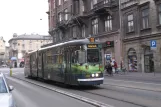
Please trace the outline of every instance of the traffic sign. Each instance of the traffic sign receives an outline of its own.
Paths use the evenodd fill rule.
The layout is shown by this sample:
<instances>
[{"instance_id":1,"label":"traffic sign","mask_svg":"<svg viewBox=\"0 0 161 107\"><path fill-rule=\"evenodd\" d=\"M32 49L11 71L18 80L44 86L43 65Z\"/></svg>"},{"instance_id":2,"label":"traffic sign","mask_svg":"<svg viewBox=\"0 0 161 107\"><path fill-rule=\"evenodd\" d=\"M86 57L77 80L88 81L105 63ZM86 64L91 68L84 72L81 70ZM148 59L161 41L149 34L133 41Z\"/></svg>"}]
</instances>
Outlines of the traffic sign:
<instances>
[{"instance_id":1,"label":"traffic sign","mask_svg":"<svg viewBox=\"0 0 161 107\"><path fill-rule=\"evenodd\" d=\"M156 48L156 40L151 40L150 43L151 48Z\"/></svg>"}]
</instances>

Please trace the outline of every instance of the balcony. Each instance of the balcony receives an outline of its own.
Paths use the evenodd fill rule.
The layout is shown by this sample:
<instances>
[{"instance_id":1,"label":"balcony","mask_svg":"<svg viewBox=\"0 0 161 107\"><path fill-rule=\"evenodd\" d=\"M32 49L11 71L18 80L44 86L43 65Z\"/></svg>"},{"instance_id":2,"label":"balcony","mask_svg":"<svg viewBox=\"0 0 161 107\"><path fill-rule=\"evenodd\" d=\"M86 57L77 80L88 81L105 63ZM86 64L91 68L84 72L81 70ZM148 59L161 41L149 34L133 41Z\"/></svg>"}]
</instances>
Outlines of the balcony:
<instances>
[{"instance_id":1,"label":"balcony","mask_svg":"<svg viewBox=\"0 0 161 107\"><path fill-rule=\"evenodd\" d=\"M17 41L14 41L11 43L16 44L17 44Z\"/></svg>"},{"instance_id":2,"label":"balcony","mask_svg":"<svg viewBox=\"0 0 161 107\"><path fill-rule=\"evenodd\" d=\"M48 11L45 13L49 15L51 13Z\"/></svg>"},{"instance_id":3,"label":"balcony","mask_svg":"<svg viewBox=\"0 0 161 107\"><path fill-rule=\"evenodd\" d=\"M130 6L135 5L139 3L139 0L128 0L130 1L122 2L121 5L121 9L124 9Z\"/></svg>"},{"instance_id":4,"label":"balcony","mask_svg":"<svg viewBox=\"0 0 161 107\"><path fill-rule=\"evenodd\" d=\"M64 30L66 27L66 22L68 21L63 20L58 22L57 23L57 28L62 29Z\"/></svg>"},{"instance_id":5,"label":"balcony","mask_svg":"<svg viewBox=\"0 0 161 107\"><path fill-rule=\"evenodd\" d=\"M103 0L99 2L93 6L93 11L96 13L103 13L109 11L111 8L116 7L118 6L117 2L114 0Z\"/></svg>"},{"instance_id":6,"label":"balcony","mask_svg":"<svg viewBox=\"0 0 161 107\"><path fill-rule=\"evenodd\" d=\"M4 52L0 51L0 55L4 55L6 53L3 51Z\"/></svg>"},{"instance_id":7,"label":"balcony","mask_svg":"<svg viewBox=\"0 0 161 107\"><path fill-rule=\"evenodd\" d=\"M21 52L24 53L27 51L24 49L22 49Z\"/></svg>"},{"instance_id":8,"label":"balcony","mask_svg":"<svg viewBox=\"0 0 161 107\"><path fill-rule=\"evenodd\" d=\"M31 49L29 50L28 51L28 52L32 52L34 50Z\"/></svg>"},{"instance_id":9,"label":"balcony","mask_svg":"<svg viewBox=\"0 0 161 107\"><path fill-rule=\"evenodd\" d=\"M12 49L13 52L18 52L18 48L14 47Z\"/></svg>"}]
</instances>

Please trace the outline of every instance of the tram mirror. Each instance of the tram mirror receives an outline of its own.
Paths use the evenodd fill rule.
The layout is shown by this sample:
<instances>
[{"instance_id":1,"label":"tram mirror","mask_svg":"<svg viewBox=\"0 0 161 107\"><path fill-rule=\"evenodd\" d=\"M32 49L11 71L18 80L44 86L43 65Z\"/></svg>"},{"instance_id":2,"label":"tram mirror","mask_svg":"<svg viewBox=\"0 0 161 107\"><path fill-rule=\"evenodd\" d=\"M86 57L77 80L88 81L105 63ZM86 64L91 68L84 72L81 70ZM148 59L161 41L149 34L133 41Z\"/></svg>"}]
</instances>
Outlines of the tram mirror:
<instances>
[{"instance_id":1,"label":"tram mirror","mask_svg":"<svg viewBox=\"0 0 161 107\"><path fill-rule=\"evenodd\" d=\"M78 51L78 61L80 64L84 64L85 62L85 51Z\"/></svg>"}]
</instances>

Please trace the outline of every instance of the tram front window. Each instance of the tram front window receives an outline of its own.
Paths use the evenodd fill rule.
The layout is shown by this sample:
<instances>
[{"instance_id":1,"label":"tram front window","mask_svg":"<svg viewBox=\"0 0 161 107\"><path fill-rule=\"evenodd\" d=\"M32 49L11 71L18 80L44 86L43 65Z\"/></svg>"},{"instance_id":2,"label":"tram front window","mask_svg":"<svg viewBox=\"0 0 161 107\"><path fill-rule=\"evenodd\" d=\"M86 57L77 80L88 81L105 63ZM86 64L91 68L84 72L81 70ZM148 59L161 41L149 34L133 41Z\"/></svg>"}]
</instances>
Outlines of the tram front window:
<instances>
[{"instance_id":1,"label":"tram front window","mask_svg":"<svg viewBox=\"0 0 161 107\"><path fill-rule=\"evenodd\" d=\"M97 49L88 49L87 52L87 62L91 63L95 63L99 62L99 50Z\"/></svg>"}]
</instances>

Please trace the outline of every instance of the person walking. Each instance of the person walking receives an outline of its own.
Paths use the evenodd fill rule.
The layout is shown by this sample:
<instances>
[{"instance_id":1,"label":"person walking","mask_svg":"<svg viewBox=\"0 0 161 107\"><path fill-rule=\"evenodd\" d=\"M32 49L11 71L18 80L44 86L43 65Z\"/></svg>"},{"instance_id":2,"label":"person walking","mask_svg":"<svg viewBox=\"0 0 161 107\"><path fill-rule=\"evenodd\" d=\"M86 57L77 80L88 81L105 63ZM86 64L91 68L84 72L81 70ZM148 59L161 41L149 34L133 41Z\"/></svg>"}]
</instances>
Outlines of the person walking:
<instances>
[{"instance_id":1,"label":"person walking","mask_svg":"<svg viewBox=\"0 0 161 107\"><path fill-rule=\"evenodd\" d=\"M118 68L116 61L114 61L114 68L116 73L118 74L118 73L117 66Z\"/></svg>"}]
</instances>

